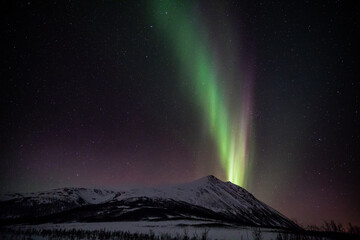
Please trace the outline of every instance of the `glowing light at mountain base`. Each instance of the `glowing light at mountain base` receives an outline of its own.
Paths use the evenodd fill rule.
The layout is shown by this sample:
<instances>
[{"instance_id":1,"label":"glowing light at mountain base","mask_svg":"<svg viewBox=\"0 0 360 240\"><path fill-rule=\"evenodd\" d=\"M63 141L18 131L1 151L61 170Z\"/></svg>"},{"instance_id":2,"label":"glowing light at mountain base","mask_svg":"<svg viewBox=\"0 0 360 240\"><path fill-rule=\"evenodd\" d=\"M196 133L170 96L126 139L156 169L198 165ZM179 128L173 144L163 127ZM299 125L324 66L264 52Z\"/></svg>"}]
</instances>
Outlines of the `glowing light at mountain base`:
<instances>
[{"instance_id":1,"label":"glowing light at mountain base","mask_svg":"<svg viewBox=\"0 0 360 240\"><path fill-rule=\"evenodd\" d=\"M176 58L184 78L189 79L190 83L188 87L193 94L194 101L200 108L209 133L216 145L219 159L229 181L241 186L244 186L246 182L248 164L250 156L249 136L250 132L249 126L251 90L251 87L246 87L246 83L242 85L241 89L235 90L237 95L241 95L236 102L231 102L232 98L226 94L227 90L225 83L228 81L242 81L242 79L227 79L228 77L220 75L220 65L216 64L216 60L212 55L211 46L206 29L206 26L201 24L196 17L191 15L191 9L187 8L185 2L169 1L151 1L151 13L160 29L160 34L164 34L164 37L171 42L172 46L171 50Z\"/></svg>"}]
</instances>

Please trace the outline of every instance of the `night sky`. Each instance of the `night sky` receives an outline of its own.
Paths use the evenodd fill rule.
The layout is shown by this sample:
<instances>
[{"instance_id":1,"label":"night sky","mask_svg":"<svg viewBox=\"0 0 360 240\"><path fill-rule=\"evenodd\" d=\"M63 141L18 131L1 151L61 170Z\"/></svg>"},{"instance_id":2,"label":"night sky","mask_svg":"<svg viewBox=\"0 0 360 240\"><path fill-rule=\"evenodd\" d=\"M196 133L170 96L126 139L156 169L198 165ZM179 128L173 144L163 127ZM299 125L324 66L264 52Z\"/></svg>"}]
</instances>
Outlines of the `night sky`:
<instances>
[{"instance_id":1,"label":"night sky","mask_svg":"<svg viewBox=\"0 0 360 240\"><path fill-rule=\"evenodd\" d=\"M1 62L0 193L45 190L68 186L98 187L147 186L191 181L210 174L244 187L258 198L301 224L310 224L332 219L345 223L360 224L360 201L359 64L360 4L347 5L340 1L290 3L290 1L125 1L9 1L2 6Z\"/></svg>"}]
</instances>

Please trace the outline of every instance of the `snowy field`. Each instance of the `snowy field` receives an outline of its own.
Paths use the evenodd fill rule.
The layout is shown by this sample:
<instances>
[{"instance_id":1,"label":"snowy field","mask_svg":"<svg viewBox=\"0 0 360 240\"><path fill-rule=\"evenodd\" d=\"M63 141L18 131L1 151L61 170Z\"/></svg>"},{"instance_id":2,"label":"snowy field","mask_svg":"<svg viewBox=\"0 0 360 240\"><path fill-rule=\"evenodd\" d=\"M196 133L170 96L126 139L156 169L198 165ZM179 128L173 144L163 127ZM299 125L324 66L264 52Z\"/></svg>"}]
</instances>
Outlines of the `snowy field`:
<instances>
[{"instance_id":1,"label":"snowy field","mask_svg":"<svg viewBox=\"0 0 360 240\"><path fill-rule=\"evenodd\" d=\"M227 225L220 226L222 225L216 222L200 221L176 220L178 221L157 221L121 222L106 222L84 223L70 223L52 224L30 225L15 225L10 228L18 230L35 229L42 230L63 229L72 230L70 229L83 230L88 230L92 231L96 230L117 231L121 231L133 233L141 233L148 234L152 232L157 236L165 233L173 237L182 236L182 237L186 234L190 237L197 236L200 238L206 230L208 239L228 240L253 239L253 235L254 229L249 227L243 227ZM278 232L277 230L267 229L261 229L262 240L267 240L276 239Z\"/></svg>"}]
</instances>

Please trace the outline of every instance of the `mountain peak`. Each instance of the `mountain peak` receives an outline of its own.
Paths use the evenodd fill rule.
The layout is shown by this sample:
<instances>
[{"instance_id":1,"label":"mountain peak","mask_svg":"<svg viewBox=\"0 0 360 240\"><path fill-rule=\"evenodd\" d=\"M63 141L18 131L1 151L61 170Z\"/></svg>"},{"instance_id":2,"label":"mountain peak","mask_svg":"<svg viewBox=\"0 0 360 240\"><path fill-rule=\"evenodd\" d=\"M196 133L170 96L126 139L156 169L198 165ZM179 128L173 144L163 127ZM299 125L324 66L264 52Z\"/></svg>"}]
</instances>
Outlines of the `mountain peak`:
<instances>
[{"instance_id":1,"label":"mountain peak","mask_svg":"<svg viewBox=\"0 0 360 240\"><path fill-rule=\"evenodd\" d=\"M209 175L204 177L203 177L196 180L193 182L205 183L209 182L210 183L223 183L223 181L222 181L213 175Z\"/></svg>"},{"instance_id":2,"label":"mountain peak","mask_svg":"<svg viewBox=\"0 0 360 240\"><path fill-rule=\"evenodd\" d=\"M209 175L205 177L209 180L217 180L221 181L213 175Z\"/></svg>"}]
</instances>

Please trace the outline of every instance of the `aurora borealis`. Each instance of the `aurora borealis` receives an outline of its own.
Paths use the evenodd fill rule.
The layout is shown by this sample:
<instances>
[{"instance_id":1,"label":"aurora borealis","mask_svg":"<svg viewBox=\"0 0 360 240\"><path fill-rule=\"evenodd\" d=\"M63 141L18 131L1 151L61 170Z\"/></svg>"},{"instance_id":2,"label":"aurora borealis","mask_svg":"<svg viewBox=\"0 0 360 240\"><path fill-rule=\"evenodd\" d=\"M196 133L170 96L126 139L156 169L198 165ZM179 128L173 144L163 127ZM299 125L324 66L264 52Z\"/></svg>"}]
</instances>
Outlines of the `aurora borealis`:
<instances>
[{"instance_id":1,"label":"aurora borealis","mask_svg":"<svg viewBox=\"0 0 360 240\"><path fill-rule=\"evenodd\" d=\"M174 51L181 70L184 74L183 78L189 78L194 91L193 97L195 102L199 105L203 114L203 118L211 136L216 144L220 162L226 174L227 180L241 186L244 186L249 158L249 126L251 89L243 87L237 94L241 95L239 103L236 103L236 108L230 110L229 105L230 99L225 98L227 91L223 85L227 82L226 77L221 75L212 52L212 47L207 37L207 32L202 32L200 28L207 29L199 21L198 16L188 16L192 13L191 8L186 8L187 2L183 3L171 1L156 1L152 3L152 13L155 17L156 21L170 41ZM238 78L237 81L250 81L237 72L232 77ZM230 59L234 56L226 56Z\"/></svg>"},{"instance_id":2,"label":"aurora borealis","mask_svg":"<svg viewBox=\"0 0 360 240\"><path fill-rule=\"evenodd\" d=\"M359 3L348 7L345 2L235 1L117 1L49 1L35 2L31 1L9 1L4 5L2 70L1 85L2 110L0 129L0 193L36 191L70 186L93 187L148 186L186 182L212 174L224 181L228 180L244 187L257 198L289 217L307 225L333 219L340 222L360 225L359 156L359 62L356 50L359 40Z\"/></svg>"}]
</instances>

